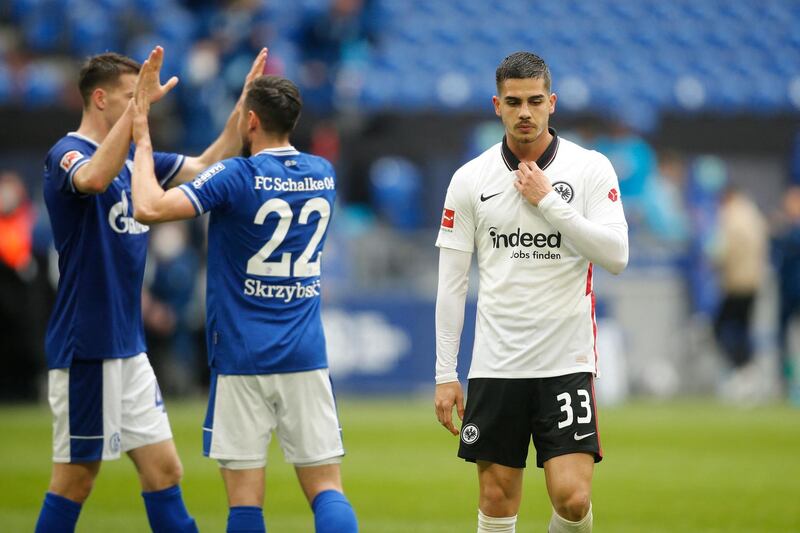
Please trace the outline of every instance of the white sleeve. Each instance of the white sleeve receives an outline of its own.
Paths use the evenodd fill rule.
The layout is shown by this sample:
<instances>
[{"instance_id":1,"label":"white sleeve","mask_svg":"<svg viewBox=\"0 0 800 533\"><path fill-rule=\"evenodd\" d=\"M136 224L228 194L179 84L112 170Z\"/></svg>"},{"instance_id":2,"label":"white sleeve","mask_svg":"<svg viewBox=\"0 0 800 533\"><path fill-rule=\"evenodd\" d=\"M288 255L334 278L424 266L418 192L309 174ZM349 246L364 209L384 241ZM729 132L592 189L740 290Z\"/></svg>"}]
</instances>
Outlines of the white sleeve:
<instances>
[{"instance_id":1,"label":"white sleeve","mask_svg":"<svg viewBox=\"0 0 800 533\"><path fill-rule=\"evenodd\" d=\"M440 249L438 285L435 319L436 331L436 375L435 379L437 384L458 381L458 375L456 370L461 334L463 328L469 269L471 263L472 253L443 247Z\"/></svg>"},{"instance_id":2,"label":"white sleeve","mask_svg":"<svg viewBox=\"0 0 800 533\"><path fill-rule=\"evenodd\" d=\"M454 175L448 188L440 227L436 243L436 247L453 249L471 253L474 249L475 233L474 210L474 198L471 198L471 189L463 166Z\"/></svg>"},{"instance_id":3,"label":"white sleeve","mask_svg":"<svg viewBox=\"0 0 800 533\"><path fill-rule=\"evenodd\" d=\"M549 223L567 238L570 244L582 255L590 261L601 266L613 274L620 274L627 265L629 253L628 238L628 228L621 201L617 176L607 158L601 156L596 172L588 177L586 191L587 197L585 218L553 190L539 202L538 208Z\"/></svg>"}]
</instances>

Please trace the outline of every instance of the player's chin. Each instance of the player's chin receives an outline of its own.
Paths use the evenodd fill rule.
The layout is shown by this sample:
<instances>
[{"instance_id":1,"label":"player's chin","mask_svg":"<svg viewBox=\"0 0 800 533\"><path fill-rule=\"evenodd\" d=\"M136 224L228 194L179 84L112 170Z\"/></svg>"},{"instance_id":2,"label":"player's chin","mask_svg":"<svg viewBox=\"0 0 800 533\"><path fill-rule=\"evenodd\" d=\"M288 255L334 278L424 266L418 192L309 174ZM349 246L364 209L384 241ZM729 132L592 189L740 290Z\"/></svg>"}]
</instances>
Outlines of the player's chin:
<instances>
[{"instance_id":1,"label":"player's chin","mask_svg":"<svg viewBox=\"0 0 800 533\"><path fill-rule=\"evenodd\" d=\"M533 143L538 137L538 131L534 130L529 130L531 131L521 132L517 131L514 136L515 141L520 144L524 144Z\"/></svg>"}]
</instances>

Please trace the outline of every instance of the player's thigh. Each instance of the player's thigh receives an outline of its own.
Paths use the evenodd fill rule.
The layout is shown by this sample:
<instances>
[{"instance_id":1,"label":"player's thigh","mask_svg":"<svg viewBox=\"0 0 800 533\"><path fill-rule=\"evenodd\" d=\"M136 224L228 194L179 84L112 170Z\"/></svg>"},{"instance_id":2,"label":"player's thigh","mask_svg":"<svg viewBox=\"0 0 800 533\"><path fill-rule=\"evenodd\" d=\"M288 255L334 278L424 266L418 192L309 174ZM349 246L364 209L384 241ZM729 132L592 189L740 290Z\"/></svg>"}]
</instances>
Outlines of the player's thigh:
<instances>
[{"instance_id":1,"label":"player's thigh","mask_svg":"<svg viewBox=\"0 0 800 533\"><path fill-rule=\"evenodd\" d=\"M182 475L182 466L173 440L169 439L157 443L138 447L128 452L130 458L136 466L142 487L145 492L159 491L176 485L180 482Z\"/></svg>"},{"instance_id":2,"label":"player's thigh","mask_svg":"<svg viewBox=\"0 0 800 533\"><path fill-rule=\"evenodd\" d=\"M574 453L583 453L591 455L596 463L602 459L602 451L597 421L593 377L591 373L577 373L549 378L537 379L535 397L536 408L532 416L533 439L537 452L537 466L542 467L546 461L558 456Z\"/></svg>"},{"instance_id":3,"label":"player's thigh","mask_svg":"<svg viewBox=\"0 0 800 533\"><path fill-rule=\"evenodd\" d=\"M279 398L277 410L278 421L277 432L286 460L295 465L309 464L344 455L341 430L329 375L327 368L303 372L272 375Z\"/></svg>"},{"instance_id":4,"label":"player's thigh","mask_svg":"<svg viewBox=\"0 0 800 533\"><path fill-rule=\"evenodd\" d=\"M274 393L271 381L272 376L258 375L213 375L207 416L204 426L204 453L211 458L235 463L229 465L231 469L241 470L261 468L265 465L267 450L271 433L277 424Z\"/></svg>"},{"instance_id":5,"label":"player's thigh","mask_svg":"<svg viewBox=\"0 0 800 533\"><path fill-rule=\"evenodd\" d=\"M166 409L156 377L146 354L143 353L133 357L119 360L121 367L121 385L122 393L120 442L122 451L126 452L172 439L172 435Z\"/></svg>"},{"instance_id":6,"label":"player's thigh","mask_svg":"<svg viewBox=\"0 0 800 533\"><path fill-rule=\"evenodd\" d=\"M478 378L469 380L464 419L462 425L458 456L470 462L485 461L513 468L525 468L531 436L530 412L532 408L530 390L532 380L515 379Z\"/></svg>"},{"instance_id":7,"label":"player's thigh","mask_svg":"<svg viewBox=\"0 0 800 533\"><path fill-rule=\"evenodd\" d=\"M220 471L225 485L229 507L244 506L251 506L262 507L263 505L265 488L265 477L264 468L241 468L243 469L221 467ZM226 464L222 460L220 464Z\"/></svg>"},{"instance_id":8,"label":"player's thigh","mask_svg":"<svg viewBox=\"0 0 800 533\"><path fill-rule=\"evenodd\" d=\"M479 485L479 507L485 515L500 517L517 515L522 497L523 469L510 467L484 461L477 461Z\"/></svg>"},{"instance_id":9,"label":"player's thigh","mask_svg":"<svg viewBox=\"0 0 800 533\"><path fill-rule=\"evenodd\" d=\"M554 457L544 462L544 469L547 489L552 505L560 515L572 519L580 519L588 509L591 498L591 489L594 466L594 457L587 453L573 453Z\"/></svg>"}]
</instances>

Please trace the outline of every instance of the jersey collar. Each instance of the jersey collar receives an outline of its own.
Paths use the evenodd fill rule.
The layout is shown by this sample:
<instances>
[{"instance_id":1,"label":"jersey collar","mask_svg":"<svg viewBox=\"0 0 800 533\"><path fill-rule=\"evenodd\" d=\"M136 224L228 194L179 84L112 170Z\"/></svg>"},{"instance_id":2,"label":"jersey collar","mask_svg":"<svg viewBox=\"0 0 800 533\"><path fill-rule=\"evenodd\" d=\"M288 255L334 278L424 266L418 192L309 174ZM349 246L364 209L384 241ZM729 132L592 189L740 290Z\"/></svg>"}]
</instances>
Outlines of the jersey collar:
<instances>
[{"instance_id":1,"label":"jersey collar","mask_svg":"<svg viewBox=\"0 0 800 533\"><path fill-rule=\"evenodd\" d=\"M540 169L544 170L552 163L555 158L558 148L559 142L559 138L555 129L551 127L547 129L552 134L553 138L545 150L536 162ZM504 162L508 169L512 171L519 169L520 160L513 153L507 143L506 136L503 136L501 154Z\"/></svg>"},{"instance_id":2,"label":"jersey collar","mask_svg":"<svg viewBox=\"0 0 800 533\"><path fill-rule=\"evenodd\" d=\"M253 155L267 154L275 156L281 156L298 155L299 153L294 146L288 144L288 146L276 148L268 148L263 150Z\"/></svg>"},{"instance_id":3,"label":"jersey collar","mask_svg":"<svg viewBox=\"0 0 800 533\"><path fill-rule=\"evenodd\" d=\"M89 143L95 147L95 148L99 148L99 144L93 140L87 137L76 132L68 132L67 135L84 141Z\"/></svg>"}]
</instances>

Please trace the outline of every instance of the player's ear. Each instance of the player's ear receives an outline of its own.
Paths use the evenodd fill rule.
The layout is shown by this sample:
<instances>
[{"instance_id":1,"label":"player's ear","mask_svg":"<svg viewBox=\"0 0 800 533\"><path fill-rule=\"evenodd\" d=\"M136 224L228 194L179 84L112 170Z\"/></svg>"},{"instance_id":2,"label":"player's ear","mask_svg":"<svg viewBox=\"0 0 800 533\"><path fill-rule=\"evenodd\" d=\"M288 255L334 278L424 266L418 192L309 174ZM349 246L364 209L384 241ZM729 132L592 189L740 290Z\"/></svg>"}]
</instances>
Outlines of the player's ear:
<instances>
[{"instance_id":1,"label":"player's ear","mask_svg":"<svg viewBox=\"0 0 800 533\"><path fill-rule=\"evenodd\" d=\"M107 102L107 95L105 90L99 87L93 90L91 96L91 100L97 108L101 111L105 109Z\"/></svg>"},{"instance_id":2,"label":"player's ear","mask_svg":"<svg viewBox=\"0 0 800 533\"><path fill-rule=\"evenodd\" d=\"M492 100L494 107L496 115L499 117L501 116L500 105L500 100L498 96L494 95L492 98Z\"/></svg>"},{"instance_id":3,"label":"player's ear","mask_svg":"<svg viewBox=\"0 0 800 533\"><path fill-rule=\"evenodd\" d=\"M550 108L549 113L552 114L555 112L555 108L557 99L557 97L556 93L552 92L549 99L550 101Z\"/></svg>"},{"instance_id":4,"label":"player's ear","mask_svg":"<svg viewBox=\"0 0 800 533\"><path fill-rule=\"evenodd\" d=\"M253 110L249 110L247 114L248 131L251 131L260 127L261 126L260 121L256 114L255 114Z\"/></svg>"}]
</instances>

